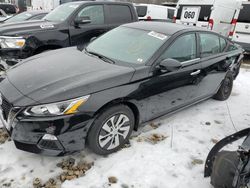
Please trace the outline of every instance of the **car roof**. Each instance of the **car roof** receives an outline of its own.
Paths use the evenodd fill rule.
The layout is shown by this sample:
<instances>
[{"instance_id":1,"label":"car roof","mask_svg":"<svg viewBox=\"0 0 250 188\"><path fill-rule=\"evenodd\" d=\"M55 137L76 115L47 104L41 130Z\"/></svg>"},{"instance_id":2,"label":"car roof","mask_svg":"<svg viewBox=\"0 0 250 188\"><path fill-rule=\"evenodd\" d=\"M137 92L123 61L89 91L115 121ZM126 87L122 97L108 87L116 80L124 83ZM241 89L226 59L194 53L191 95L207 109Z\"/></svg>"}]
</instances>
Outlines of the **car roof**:
<instances>
[{"instance_id":1,"label":"car roof","mask_svg":"<svg viewBox=\"0 0 250 188\"><path fill-rule=\"evenodd\" d=\"M145 21L138 21L140 22L136 22L123 25L123 26L138 29L150 31L154 31L160 33L165 34L169 36L180 31L186 30L189 31L207 31L207 30L200 28L192 26L187 26L182 24L178 24L169 22L163 22Z\"/></svg>"},{"instance_id":2,"label":"car roof","mask_svg":"<svg viewBox=\"0 0 250 188\"><path fill-rule=\"evenodd\" d=\"M45 14L50 13L48 11L38 10L29 10L31 11L26 11L21 13L26 13L34 15L41 14Z\"/></svg>"},{"instance_id":3,"label":"car roof","mask_svg":"<svg viewBox=\"0 0 250 188\"><path fill-rule=\"evenodd\" d=\"M106 1L100 0L102 1L96 0L91 0L87 1L80 1L68 2L69 5L70 4L74 4L81 5L87 3L99 4L97 3L105 4L128 4L126 5L131 4L129 5L133 4L129 2L113 1ZM63 3L66 4L67 4L67 3Z\"/></svg>"}]
</instances>

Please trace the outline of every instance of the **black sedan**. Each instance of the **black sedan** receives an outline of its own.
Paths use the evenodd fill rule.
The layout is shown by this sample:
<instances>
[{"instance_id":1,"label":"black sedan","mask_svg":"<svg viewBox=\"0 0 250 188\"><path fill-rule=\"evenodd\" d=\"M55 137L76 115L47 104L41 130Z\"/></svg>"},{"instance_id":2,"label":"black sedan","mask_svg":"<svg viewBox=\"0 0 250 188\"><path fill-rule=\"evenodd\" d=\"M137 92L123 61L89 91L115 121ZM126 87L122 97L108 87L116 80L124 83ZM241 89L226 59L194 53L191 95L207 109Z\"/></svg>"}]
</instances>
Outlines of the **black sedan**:
<instances>
[{"instance_id":1,"label":"black sedan","mask_svg":"<svg viewBox=\"0 0 250 188\"><path fill-rule=\"evenodd\" d=\"M2 22L0 23L9 23L20 22L30 20L40 20L48 14L48 12L44 11L36 10L38 11L28 11L18 14L15 15L15 16L8 18L10 19L5 20Z\"/></svg>"},{"instance_id":2,"label":"black sedan","mask_svg":"<svg viewBox=\"0 0 250 188\"><path fill-rule=\"evenodd\" d=\"M138 22L121 26L103 35L95 40L84 50L80 51L73 47L44 53L29 58L23 62L7 71L5 77L0 84L1 99L1 118L3 123L14 141L17 148L22 150L49 155L61 155L82 150L86 145L95 153L105 155L119 150L128 140L133 130L137 130L140 125L165 114L170 113L212 97L218 100L226 100L230 95L233 85L233 81L238 75L243 52L241 48L222 36L213 32L171 23L145 22Z\"/></svg>"}]
</instances>

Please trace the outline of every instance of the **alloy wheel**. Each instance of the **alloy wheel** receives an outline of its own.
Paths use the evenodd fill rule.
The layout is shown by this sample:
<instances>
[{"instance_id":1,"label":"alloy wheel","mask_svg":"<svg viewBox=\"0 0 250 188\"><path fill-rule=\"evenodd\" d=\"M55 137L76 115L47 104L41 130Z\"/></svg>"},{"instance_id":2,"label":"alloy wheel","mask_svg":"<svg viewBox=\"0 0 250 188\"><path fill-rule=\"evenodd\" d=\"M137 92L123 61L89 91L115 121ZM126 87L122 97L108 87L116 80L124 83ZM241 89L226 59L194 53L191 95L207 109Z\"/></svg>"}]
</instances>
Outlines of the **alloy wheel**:
<instances>
[{"instance_id":1,"label":"alloy wheel","mask_svg":"<svg viewBox=\"0 0 250 188\"><path fill-rule=\"evenodd\" d=\"M115 115L114 115L110 118L103 124L99 134L99 143L100 147L107 150L111 150L119 146L127 137L129 133L131 127L129 117L124 114L117 114Z\"/></svg>"}]
</instances>

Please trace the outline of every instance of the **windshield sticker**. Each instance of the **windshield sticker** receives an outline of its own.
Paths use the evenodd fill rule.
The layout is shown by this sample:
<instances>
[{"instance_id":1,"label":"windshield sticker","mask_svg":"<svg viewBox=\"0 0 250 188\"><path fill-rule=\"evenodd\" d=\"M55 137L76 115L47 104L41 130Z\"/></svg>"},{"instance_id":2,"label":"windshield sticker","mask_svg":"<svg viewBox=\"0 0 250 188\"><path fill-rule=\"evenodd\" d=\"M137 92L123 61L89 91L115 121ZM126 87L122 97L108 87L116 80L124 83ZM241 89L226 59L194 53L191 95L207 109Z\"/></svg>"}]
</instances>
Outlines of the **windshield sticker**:
<instances>
[{"instance_id":1,"label":"windshield sticker","mask_svg":"<svg viewBox=\"0 0 250 188\"><path fill-rule=\"evenodd\" d=\"M43 24L39 26L43 29L55 28L54 27L54 25L52 24Z\"/></svg>"},{"instance_id":2,"label":"windshield sticker","mask_svg":"<svg viewBox=\"0 0 250 188\"><path fill-rule=\"evenodd\" d=\"M148 35L159 39L161 40L165 40L167 37L166 35L160 33L154 32L156 31L152 31L148 33Z\"/></svg>"}]
</instances>

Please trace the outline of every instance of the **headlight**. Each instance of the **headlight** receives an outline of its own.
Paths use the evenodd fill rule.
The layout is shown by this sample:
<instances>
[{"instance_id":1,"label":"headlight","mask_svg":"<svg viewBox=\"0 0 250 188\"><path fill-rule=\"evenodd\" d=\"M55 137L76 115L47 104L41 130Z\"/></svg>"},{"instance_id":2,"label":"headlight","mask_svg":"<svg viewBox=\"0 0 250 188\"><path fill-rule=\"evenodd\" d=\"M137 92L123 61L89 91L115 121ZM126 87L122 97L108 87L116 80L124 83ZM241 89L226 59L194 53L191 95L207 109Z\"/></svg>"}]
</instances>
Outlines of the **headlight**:
<instances>
[{"instance_id":1,"label":"headlight","mask_svg":"<svg viewBox=\"0 0 250 188\"><path fill-rule=\"evenodd\" d=\"M29 116L49 116L62 115L66 115L73 114L77 112L78 112L78 108L86 102L90 96L86 96L75 99L66 101L55 103L41 105L30 107L29 107L24 111L24 115Z\"/></svg>"},{"instance_id":2,"label":"headlight","mask_svg":"<svg viewBox=\"0 0 250 188\"><path fill-rule=\"evenodd\" d=\"M13 48L18 49L24 47L26 40L24 38L20 37L10 37L0 36L0 42L1 48Z\"/></svg>"}]
</instances>

